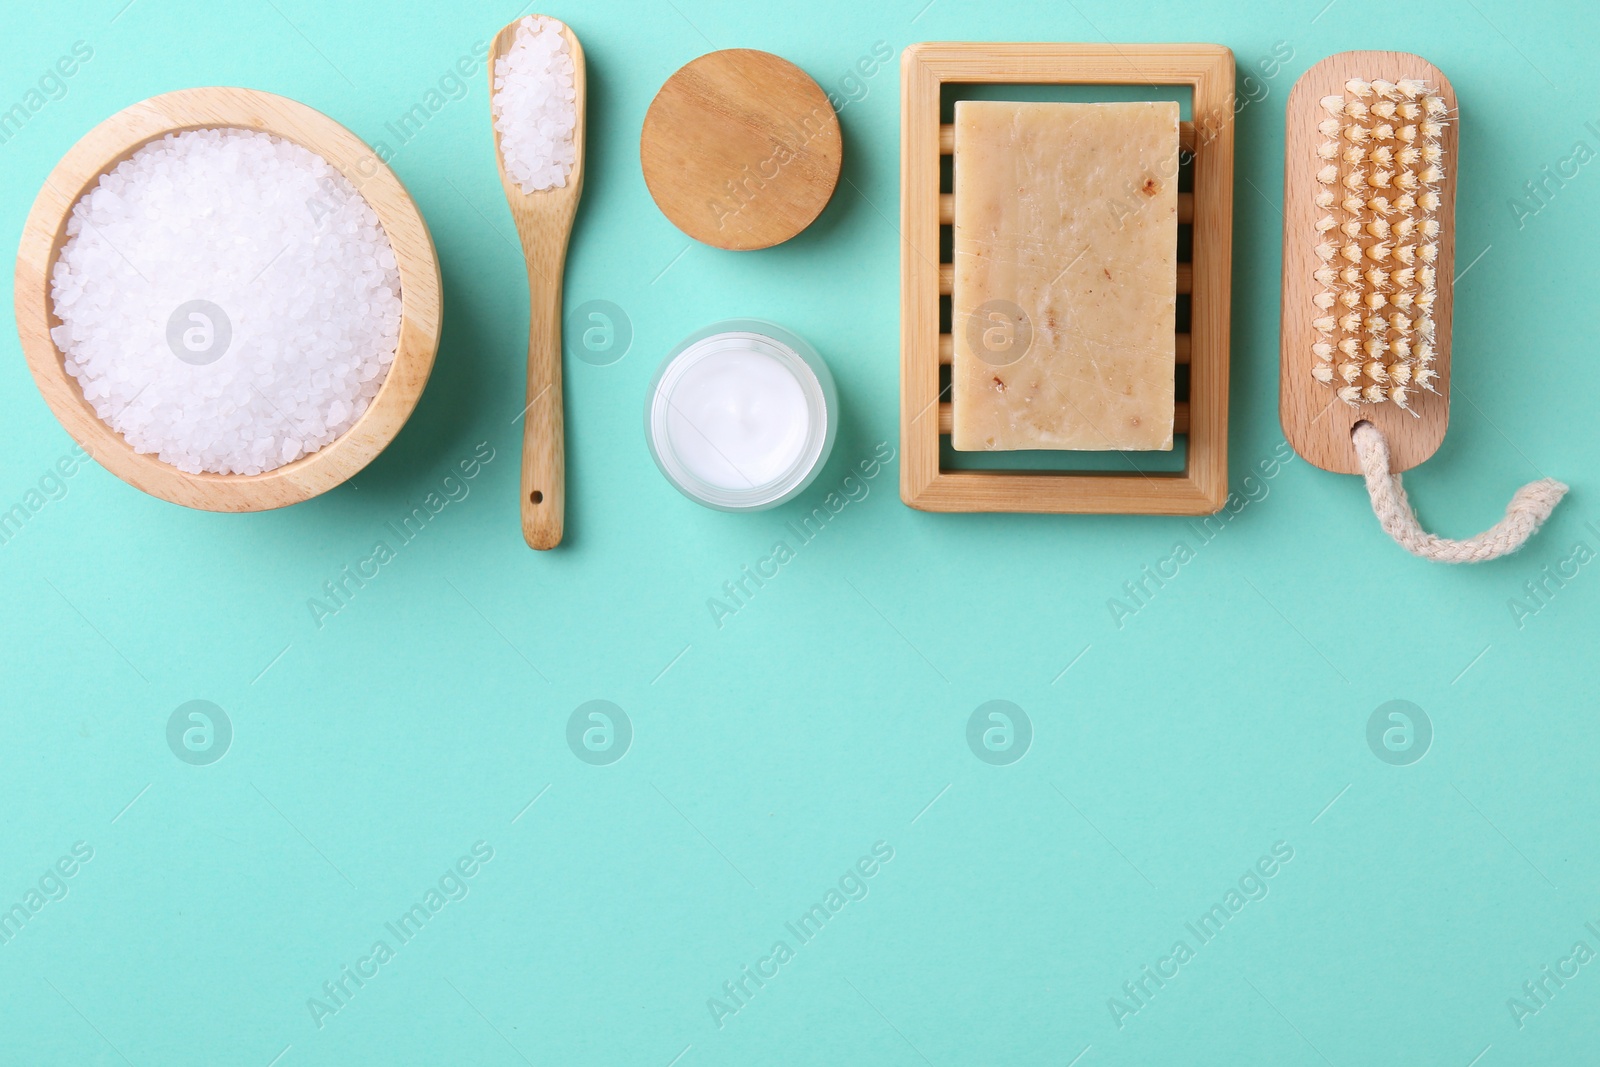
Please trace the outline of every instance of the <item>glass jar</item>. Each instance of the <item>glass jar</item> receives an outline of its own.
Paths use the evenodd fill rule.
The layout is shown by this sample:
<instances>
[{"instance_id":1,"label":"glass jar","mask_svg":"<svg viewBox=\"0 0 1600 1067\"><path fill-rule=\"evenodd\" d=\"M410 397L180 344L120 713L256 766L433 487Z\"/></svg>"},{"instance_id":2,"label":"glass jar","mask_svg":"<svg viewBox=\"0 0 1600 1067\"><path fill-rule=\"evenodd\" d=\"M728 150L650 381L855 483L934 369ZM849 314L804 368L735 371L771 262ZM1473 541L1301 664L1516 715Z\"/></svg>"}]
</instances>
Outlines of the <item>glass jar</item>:
<instances>
[{"instance_id":1,"label":"glass jar","mask_svg":"<svg viewBox=\"0 0 1600 1067\"><path fill-rule=\"evenodd\" d=\"M795 497L814 480L829 456L836 434L837 393L830 371L816 351L800 337L772 323L752 318L718 322L689 336L668 354L653 378L646 401L645 432L652 457L667 480L689 498L709 507L731 512L772 508Z\"/></svg>"}]
</instances>

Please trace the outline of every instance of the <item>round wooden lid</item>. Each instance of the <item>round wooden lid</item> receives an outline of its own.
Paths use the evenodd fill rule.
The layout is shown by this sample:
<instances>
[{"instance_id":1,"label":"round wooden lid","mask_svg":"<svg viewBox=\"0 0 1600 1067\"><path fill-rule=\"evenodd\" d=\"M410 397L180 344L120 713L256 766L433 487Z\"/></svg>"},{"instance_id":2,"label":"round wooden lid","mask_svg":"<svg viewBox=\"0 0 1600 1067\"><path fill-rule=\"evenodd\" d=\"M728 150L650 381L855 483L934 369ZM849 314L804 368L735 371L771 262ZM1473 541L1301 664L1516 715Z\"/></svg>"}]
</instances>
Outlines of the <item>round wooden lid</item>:
<instances>
[{"instance_id":1,"label":"round wooden lid","mask_svg":"<svg viewBox=\"0 0 1600 1067\"><path fill-rule=\"evenodd\" d=\"M732 251L771 247L795 236L815 220L834 193L842 163L842 140L838 119L825 93L803 70L778 56L752 49L731 49L706 54L680 68L660 89L646 115L641 140L641 160L646 183L660 210L685 233L703 243Z\"/></svg>"}]
</instances>

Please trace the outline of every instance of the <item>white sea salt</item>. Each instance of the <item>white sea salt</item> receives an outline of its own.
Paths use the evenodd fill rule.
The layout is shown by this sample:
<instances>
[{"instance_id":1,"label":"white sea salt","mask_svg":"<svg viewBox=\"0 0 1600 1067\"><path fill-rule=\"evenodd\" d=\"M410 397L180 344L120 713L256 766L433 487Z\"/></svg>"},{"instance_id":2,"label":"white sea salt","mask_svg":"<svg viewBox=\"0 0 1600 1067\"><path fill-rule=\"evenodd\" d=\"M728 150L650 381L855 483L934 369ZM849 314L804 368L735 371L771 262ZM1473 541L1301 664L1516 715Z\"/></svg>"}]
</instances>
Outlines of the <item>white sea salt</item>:
<instances>
[{"instance_id":1,"label":"white sea salt","mask_svg":"<svg viewBox=\"0 0 1600 1067\"><path fill-rule=\"evenodd\" d=\"M565 186L575 163L576 94L573 59L559 21L540 16L527 16L520 21L512 48L495 62L494 124L499 133L505 171L526 194Z\"/></svg>"},{"instance_id":2,"label":"white sea salt","mask_svg":"<svg viewBox=\"0 0 1600 1067\"><path fill-rule=\"evenodd\" d=\"M395 254L375 212L350 182L320 156L297 144L260 132L210 128L174 134L145 146L101 179L74 207L52 277L53 310L62 323L51 334L96 414L135 448L190 473L257 474L280 466L329 444L359 420L382 385L395 354L401 322L400 283Z\"/></svg>"}]
</instances>

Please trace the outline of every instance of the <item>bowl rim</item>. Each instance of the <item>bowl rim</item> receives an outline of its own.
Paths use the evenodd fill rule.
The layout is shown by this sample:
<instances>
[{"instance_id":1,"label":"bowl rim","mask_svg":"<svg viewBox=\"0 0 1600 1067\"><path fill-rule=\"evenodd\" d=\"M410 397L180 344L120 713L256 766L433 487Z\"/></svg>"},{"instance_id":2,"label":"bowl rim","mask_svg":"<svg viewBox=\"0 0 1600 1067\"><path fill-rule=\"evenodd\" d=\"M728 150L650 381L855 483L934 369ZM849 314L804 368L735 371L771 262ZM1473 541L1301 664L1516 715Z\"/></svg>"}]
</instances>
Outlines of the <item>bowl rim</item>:
<instances>
[{"instance_id":1,"label":"bowl rim","mask_svg":"<svg viewBox=\"0 0 1600 1067\"><path fill-rule=\"evenodd\" d=\"M259 511L291 505L323 493L358 473L392 441L415 407L431 372L442 328L441 283L437 253L422 215L401 181L373 149L343 125L306 104L265 91L233 87L201 87L162 93L117 112L86 133L61 159L46 178L24 224L15 273L14 304L21 345L32 376L52 413L90 456L117 477L152 496L195 509L229 512ZM173 133L221 127L266 132L314 151L345 176L377 214L396 257L401 287L401 327L395 356L382 386L362 416L344 433L318 450L275 469L255 475L190 474L134 447L99 418L82 394L49 330L62 321L54 315L50 277L66 239L66 226L74 205L107 173L149 143Z\"/></svg>"}]
</instances>

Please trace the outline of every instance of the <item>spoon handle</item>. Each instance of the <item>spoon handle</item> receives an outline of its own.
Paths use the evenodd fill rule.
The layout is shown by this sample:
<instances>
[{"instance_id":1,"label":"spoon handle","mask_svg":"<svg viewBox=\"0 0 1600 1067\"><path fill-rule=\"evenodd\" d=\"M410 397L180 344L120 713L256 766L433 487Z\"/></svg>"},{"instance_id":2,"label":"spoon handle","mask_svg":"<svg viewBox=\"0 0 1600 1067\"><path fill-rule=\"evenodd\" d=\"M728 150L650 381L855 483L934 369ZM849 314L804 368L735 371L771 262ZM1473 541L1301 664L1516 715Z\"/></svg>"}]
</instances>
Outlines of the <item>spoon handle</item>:
<instances>
[{"instance_id":1,"label":"spoon handle","mask_svg":"<svg viewBox=\"0 0 1600 1067\"><path fill-rule=\"evenodd\" d=\"M544 276L530 268L530 325L526 403L523 421L523 442L521 476L521 520L526 543L535 550L550 550L560 543L564 530L565 477L561 323L562 296L561 277L566 243L563 239L549 262L542 263Z\"/></svg>"}]
</instances>

